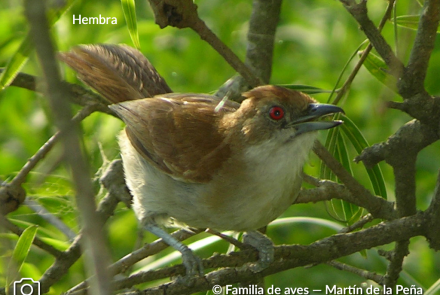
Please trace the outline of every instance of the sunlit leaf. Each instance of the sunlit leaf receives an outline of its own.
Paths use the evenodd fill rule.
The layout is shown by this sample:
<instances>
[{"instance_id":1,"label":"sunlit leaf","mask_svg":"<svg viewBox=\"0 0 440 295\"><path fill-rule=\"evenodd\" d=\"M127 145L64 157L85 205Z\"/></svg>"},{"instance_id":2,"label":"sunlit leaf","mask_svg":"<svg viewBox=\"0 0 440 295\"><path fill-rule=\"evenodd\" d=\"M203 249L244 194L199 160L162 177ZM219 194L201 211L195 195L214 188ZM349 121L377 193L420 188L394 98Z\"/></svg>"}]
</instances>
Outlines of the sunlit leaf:
<instances>
[{"instance_id":1,"label":"sunlit leaf","mask_svg":"<svg viewBox=\"0 0 440 295\"><path fill-rule=\"evenodd\" d=\"M32 225L24 230L22 234L21 234L19 238L12 254L12 257L9 263L8 270L9 270L6 281L7 287L10 283L18 278L20 270L24 263L27 257L37 232L38 226Z\"/></svg>"},{"instance_id":2,"label":"sunlit leaf","mask_svg":"<svg viewBox=\"0 0 440 295\"><path fill-rule=\"evenodd\" d=\"M138 49L140 49L139 35L138 32L136 15L135 6L135 1L133 0L121 0L123 11L125 17L129 32L131 38L133 42L135 47Z\"/></svg>"},{"instance_id":3,"label":"sunlit leaf","mask_svg":"<svg viewBox=\"0 0 440 295\"><path fill-rule=\"evenodd\" d=\"M19 48L12 57L9 61L4 70L0 75L0 89L2 89L9 85L14 79L18 73L27 61L28 57L34 48L31 39L29 32L22 42Z\"/></svg>"},{"instance_id":4,"label":"sunlit leaf","mask_svg":"<svg viewBox=\"0 0 440 295\"><path fill-rule=\"evenodd\" d=\"M373 76L382 83L394 91L397 91L396 84L397 81L396 78L388 73L388 68L384 61L378 56L370 52L364 62L363 65L370 73ZM359 51L359 55L361 55L363 51Z\"/></svg>"},{"instance_id":5,"label":"sunlit leaf","mask_svg":"<svg viewBox=\"0 0 440 295\"><path fill-rule=\"evenodd\" d=\"M440 291L440 279L435 282L435 283L430 286L428 290L426 290L424 294L427 295L434 295L439 293Z\"/></svg>"},{"instance_id":6,"label":"sunlit leaf","mask_svg":"<svg viewBox=\"0 0 440 295\"><path fill-rule=\"evenodd\" d=\"M36 235L37 230L39 226L33 225L24 230L17 242L17 244L14 250L13 255L13 259L15 263L19 266L19 270L25 260L30 250L33 241Z\"/></svg>"},{"instance_id":7,"label":"sunlit leaf","mask_svg":"<svg viewBox=\"0 0 440 295\"><path fill-rule=\"evenodd\" d=\"M20 46L8 62L4 70L0 75L0 90L8 86L14 79L18 73L27 61L29 56L33 52L34 46L32 43L32 38L29 32L22 42ZM48 19L49 27L52 27L58 20L70 7L76 0L69 0L65 6L60 9L50 9L48 12Z\"/></svg>"}]
</instances>

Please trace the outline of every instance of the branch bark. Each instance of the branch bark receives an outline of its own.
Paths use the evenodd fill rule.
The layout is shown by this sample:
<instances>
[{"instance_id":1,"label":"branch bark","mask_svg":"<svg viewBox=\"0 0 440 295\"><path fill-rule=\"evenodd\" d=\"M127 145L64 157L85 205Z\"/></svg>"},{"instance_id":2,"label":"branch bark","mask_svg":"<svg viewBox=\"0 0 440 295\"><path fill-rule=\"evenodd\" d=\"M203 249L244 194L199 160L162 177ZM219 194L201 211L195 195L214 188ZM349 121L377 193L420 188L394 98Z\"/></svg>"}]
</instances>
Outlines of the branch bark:
<instances>
[{"instance_id":1,"label":"branch bark","mask_svg":"<svg viewBox=\"0 0 440 295\"><path fill-rule=\"evenodd\" d=\"M237 55L216 36L199 17L197 11L197 5L191 0L149 0L151 6L155 15L156 22L162 29L169 25L179 28L191 28L204 40L210 44L246 81L250 86L254 87L263 84L261 80L239 59Z\"/></svg>"},{"instance_id":2,"label":"branch bark","mask_svg":"<svg viewBox=\"0 0 440 295\"><path fill-rule=\"evenodd\" d=\"M254 250L245 250L238 253L231 253L227 255L218 255L203 261L205 266L213 263L218 266L222 266L226 268L211 272L202 278L195 278L193 286L188 286L176 281L140 291L126 292L119 294L130 295L140 294L169 295L182 295L209 290L215 285L226 285L263 277L289 269L302 266L322 263L352 254L362 250L390 243L400 239L408 239L414 236L425 234L425 227L428 221L426 214L420 213L412 216L379 224L373 227L349 234L338 234L318 241L306 246L300 245L279 246L275 247L275 262L266 269L259 273L255 273L247 268L237 268L242 264L258 260L258 253ZM116 283L117 288L127 288L135 284L148 273L138 273Z\"/></svg>"},{"instance_id":3,"label":"branch bark","mask_svg":"<svg viewBox=\"0 0 440 295\"><path fill-rule=\"evenodd\" d=\"M404 70L404 66L402 62L397 58L390 46L381 34L379 30L369 18L367 8L367 0L362 0L358 3L354 0L340 0L349 13L354 17L369 40L379 54L384 60L390 69L390 73L394 75L398 80L402 75Z\"/></svg>"},{"instance_id":4,"label":"branch bark","mask_svg":"<svg viewBox=\"0 0 440 295\"><path fill-rule=\"evenodd\" d=\"M71 113L69 102L65 98L69 96L67 89L62 85L55 57L55 51L49 33L48 21L46 17L46 10L44 2L38 2L31 0L25 0L25 13L30 25L30 33L34 38L34 43L39 60L41 64L46 84L46 89L51 107L55 117L55 123L62 132L62 137L66 161L72 170L72 174L75 184L77 196L76 197L77 203L83 222L83 231L85 238L83 241L83 250L87 250L88 259L86 261L90 273L96 276L93 282L93 294L111 294L110 276L108 274L107 269L110 257L100 222L95 219L96 206L94 202L94 194L91 182L91 178L88 173L89 168L83 154L79 141L79 131L77 126L72 126L70 121Z\"/></svg>"},{"instance_id":5,"label":"branch bark","mask_svg":"<svg viewBox=\"0 0 440 295\"><path fill-rule=\"evenodd\" d=\"M275 0L271 1L263 0L253 0L253 6L248 28L247 39L248 43L246 53L245 64L262 80L263 84L269 84L271 76L274 45L276 30L279 20L281 8L282 0ZM241 93L250 89L251 85L240 76L236 76L227 81L217 92L215 95L219 97L223 97L227 96L232 100L241 102L242 98Z\"/></svg>"},{"instance_id":6,"label":"branch bark","mask_svg":"<svg viewBox=\"0 0 440 295\"><path fill-rule=\"evenodd\" d=\"M380 218L388 220L396 218L396 216L391 203L384 203L382 198L373 195L345 170L345 169L327 150L319 141L315 141L315 144L313 150L317 155L332 171L344 184L353 196L359 199L354 203L361 204L361 206L365 208L376 218Z\"/></svg>"},{"instance_id":7,"label":"branch bark","mask_svg":"<svg viewBox=\"0 0 440 295\"><path fill-rule=\"evenodd\" d=\"M411 53L408 64L405 70L402 78L398 84L399 88L399 93L409 98L419 93L425 92L424 83L428 67L431 54L435 46L435 42L440 18L440 1L436 0L428 0L424 2L424 7L422 12L416 37Z\"/></svg>"}]
</instances>

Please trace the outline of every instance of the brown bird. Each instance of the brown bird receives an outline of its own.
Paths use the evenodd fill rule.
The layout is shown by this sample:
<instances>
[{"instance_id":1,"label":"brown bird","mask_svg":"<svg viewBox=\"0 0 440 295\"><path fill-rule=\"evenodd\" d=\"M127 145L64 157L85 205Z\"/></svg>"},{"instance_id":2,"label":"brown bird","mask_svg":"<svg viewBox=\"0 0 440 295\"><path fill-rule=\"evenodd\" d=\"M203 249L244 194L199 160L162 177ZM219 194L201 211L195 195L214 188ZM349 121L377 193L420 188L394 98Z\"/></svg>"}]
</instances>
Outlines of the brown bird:
<instances>
[{"instance_id":1,"label":"brown bird","mask_svg":"<svg viewBox=\"0 0 440 295\"><path fill-rule=\"evenodd\" d=\"M104 45L75 47L71 52L61 54L61 59L78 72L79 77L113 103L110 107L127 125L119 137L126 182L134 198L133 209L144 228L158 236L181 253L188 276L203 271L200 261L187 246L176 240L159 226L163 224L248 232L251 244L260 248L259 269L266 267L273 258L273 252L260 244L262 234L255 231L278 217L295 201L302 183L301 173L318 131L340 125L342 121L318 121L322 117L344 111L337 106L318 103L306 94L285 88L268 85L255 88L242 94L245 99L241 104L228 100L219 108L220 98L203 94L163 94L172 91L145 57L135 49L126 46Z\"/></svg>"}]
</instances>

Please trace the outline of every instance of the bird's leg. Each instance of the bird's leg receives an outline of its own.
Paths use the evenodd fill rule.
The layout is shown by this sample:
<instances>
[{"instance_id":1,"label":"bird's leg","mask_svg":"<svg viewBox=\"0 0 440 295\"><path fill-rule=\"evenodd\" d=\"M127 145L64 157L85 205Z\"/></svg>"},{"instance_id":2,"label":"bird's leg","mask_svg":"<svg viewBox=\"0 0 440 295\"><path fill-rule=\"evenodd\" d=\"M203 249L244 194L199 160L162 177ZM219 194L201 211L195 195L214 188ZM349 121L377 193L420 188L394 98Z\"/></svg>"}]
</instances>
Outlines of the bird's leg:
<instances>
[{"instance_id":1,"label":"bird's leg","mask_svg":"<svg viewBox=\"0 0 440 295\"><path fill-rule=\"evenodd\" d=\"M144 228L148 231L161 238L166 243L178 251L182 254L182 260L184 265L186 269L186 275L183 282L187 282L196 275L203 276L203 265L201 259L197 256L185 245L173 237L154 222L151 221L144 224Z\"/></svg>"},{"instance_id":2,"label":"bird's leg","mask_svg":"<svg viewBox=\"0 0 440 295\"><path fill-rule=\"evenodd\" d=\"M256 264L251 266L251 270L255 272L259 272L268 267L274 260L274 246L272 241L265 235L257 231L248 231L243 235L243 239L244 243L249 245L257 249L259 253L259 259Z\"/></svg>"}]
</instances>

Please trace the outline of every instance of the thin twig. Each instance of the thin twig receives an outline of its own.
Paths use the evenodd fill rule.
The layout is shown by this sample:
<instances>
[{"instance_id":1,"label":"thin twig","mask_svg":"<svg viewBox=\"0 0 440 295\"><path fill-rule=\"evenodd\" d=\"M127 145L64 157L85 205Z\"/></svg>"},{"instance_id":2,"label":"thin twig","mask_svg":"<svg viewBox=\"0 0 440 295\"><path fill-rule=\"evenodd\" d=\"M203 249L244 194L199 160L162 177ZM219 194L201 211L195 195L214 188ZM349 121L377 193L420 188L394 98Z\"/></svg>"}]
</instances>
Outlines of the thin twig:
<instances>
[{"instance_id":1,"label":"thin twig","mask_svg":"<svg viewBox=\"0 0 440 295\"><path fill-rule=\"evenodd\" d=\"M52 246L48 244L47 244L37 237L35 237L33 241L33 244L43 250L55 257L59 258L63 256L63 253ZM8 220L7 218L0 214L0 226L1 226L20 237L23 232L23 230Z\"/></svg>"},{"instance_id":2,"label":"thin twig","mask_svg":"<svg viewBox=\"0 0 440 295\"><path fill-rule=\"evenodd\" d=\"M58 131L44 144L40 148L27 162L22 168L19 172L10 183L10 185L20 185L25 182L26 177L32 170L47 154L60 139L63 135L63 131ZM82 109L73 117L71 121L72 125L77 124L96 111L98 107L95 103L87 106Z\"/></svg>"},{"instance_id":3,"label":"thin twig","mask_svg":"<svg viewBox=\"0 0 440 295\"><path fill-rule=\"evenodd\" d=\"M379 275L373 272L371 272L351 266L347 264L336 261L330 261L326 263L326 264L331 266L339 270L346 271L357 275L368 280L371 280L379 284L383 284L384 278L382 275Z\"/></svg>"},{"instance_id":4,"label":"thin twig","mask_svg":"<svg viewBox=\"0 0 440 295\"><path fill-rule=\"evenodd\" d=\"M390 219L395 218L394 210L390 209L389 205L383 202L383 199L373 195L352 176L331 154L319 141L315 141L315 146L314 144L313 150L317 155L332 171L344 184L354 197L355 196L360 199L358 200L363 203L362 207L366 208L374 217L379 218Z\"/></svg>"},{"instance_id":5,"label":"thin twig","mask_svg":"<svg viewBox=\"0 0 440 295\"><path fill-rule=\"evenodd\" d=\"M42 218L54 226L62 232L69 240L73 240L76 236L76 233L71 230L65 223L37 202L28 198L25 201L25 205L35 212Z\"/></svg>"},{"instance_id":6,"label":"thin twig","mask_svg":"<svg viewBox=\"0 0 440 295\"><path fill-rule=\"evenodd\" d=\"M124 272L131 267L136 263L148 257L157 254L165 249L170 246L165 243L160 239L159 239L151 243L146 244L141 248L130 253L114 263L109 267L109 272L114 276L117 274ZM154 280L166 278L176 274L176 268L173 269L168 268L161 270L148 272L148 280ZM170 235L180 241L183 241L193 236L201 231L190 232L186 230L182 229L174 232ZM78 291L86 289L88 286L89 279L73 287L66 293L73 294ZM180 269L183 275L186 272L183 266Z\"/></svg>"},{"instance_id":7,"label":"thin twig","mask_svg":"<svg viewBox=\"0 0 440 295\"><path fill-rule=\"evenodd\" d=\"M404 66L402 62L397 58L392 49L381 34L379 30L369 18L367 12L367 1L363 0L358 3L355 1L351 1L340 0L344 5L347 10L354 17L361 27L363 31L370 41L376 50L384 60L390 69L390 73L396 77L396 78L400 78L402 75L404 70Z\"/></svg>"},{"instance_id":8,"label":"thin twig","mask_svg":"<svg viewBox=\"0 0 440 295\"><path fill-rule=\"evenodd\" d=\"M340 89L335 99L332 103L337 105L341 99L342 99L346 92L350 87L355 77L356 77L364 62L373 48L372 44L370 42L362 53L359 60L352 71L342 87ZM390 17L394 6L395 0L390 0L384 15L378 27L378 31L381 32L387 21Z\"/></svg>"},{"instance_id":9,"label":"thin twig","mask_svg":"<svg viewBox=\"0 0 440 295\"><path fill-rule=\"evenodd\" d=\"M197 7L192 0L149 0L151 6L155 15L156 23L162 28L163 28L169 25L179 28L190 28L196 32L199 36L215 49L228 63L235 70L242 76L251 87L253 87L264 84L238 57L235 53L218 38L199 17L197 11Z\"/></svg>"},{"instance_id":10,"label":"thin twig","mask_svg":"<svg viewBox=\"0 0 440 295\"><path fill-rule=\"evenodd\" d=\"M357 229L361 228L366 224L372 221L374 218L371 214L367 214L364 216L359 220L351 225L340 230L339 233L346 233L351 232Z\"/></svg>"},{"instance_id":11,"label":"thin twig","mask_svg":"<svg viewBox=\"0 0 440 295\"><path fill-rule=\"evenodd\" d=\"M393 289L396 285L399 278L399 275L403 268L403 263L404 259L409 253L409 245L410 241L408 240L396 241L396 245L391 257L384 280L384 285Z\"/></svg>"}]
</instances>

